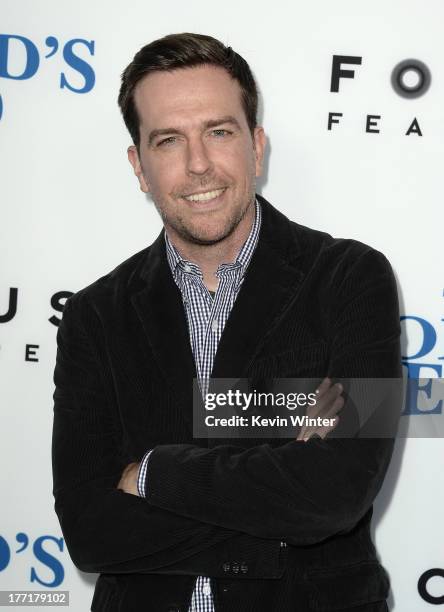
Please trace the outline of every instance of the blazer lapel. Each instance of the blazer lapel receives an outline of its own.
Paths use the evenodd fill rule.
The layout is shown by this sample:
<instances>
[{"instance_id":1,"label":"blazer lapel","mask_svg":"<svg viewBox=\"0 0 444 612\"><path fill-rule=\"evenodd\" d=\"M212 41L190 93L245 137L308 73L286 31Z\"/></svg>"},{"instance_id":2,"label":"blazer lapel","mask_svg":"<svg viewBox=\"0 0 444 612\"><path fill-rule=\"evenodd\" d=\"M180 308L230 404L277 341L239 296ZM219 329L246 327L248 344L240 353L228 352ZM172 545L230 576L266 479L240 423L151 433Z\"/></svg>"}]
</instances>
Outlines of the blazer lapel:
<instances>
[{"instance_id":1,"label":"blazer lapel","mask_svg":"<svg viewBox=\"0 0 444 612\"><path fill-rule=\"evenodd\" d=\"M265 341L280 320L293 297L298 293L304 274L296 265L302 251L295 236L289 219L275 208L261 196L257 196L262 206L262 222L258 242L249 264L243 284L226 324L218 346L212 372L212 378L238 378L242 377Z\"/></svg>"},{"instance_id":2,"label":"blazer lapel","mask_svg":"<svg viewBox=\"0 0 444 612\"><path fill-rule=\"evenodd\" d=\"M167 260L164 233L163 229L150 248L141 273L143 284L143 289L132 295L131 300L142 324L155 359L164 375L167 385L176 396L180 404L184 406L183 416L192 428L192 413L189 409L193 400L192 381L197 375L190 342L185 312L180 291L175 283Z\"/></svg>"}]
</instances>

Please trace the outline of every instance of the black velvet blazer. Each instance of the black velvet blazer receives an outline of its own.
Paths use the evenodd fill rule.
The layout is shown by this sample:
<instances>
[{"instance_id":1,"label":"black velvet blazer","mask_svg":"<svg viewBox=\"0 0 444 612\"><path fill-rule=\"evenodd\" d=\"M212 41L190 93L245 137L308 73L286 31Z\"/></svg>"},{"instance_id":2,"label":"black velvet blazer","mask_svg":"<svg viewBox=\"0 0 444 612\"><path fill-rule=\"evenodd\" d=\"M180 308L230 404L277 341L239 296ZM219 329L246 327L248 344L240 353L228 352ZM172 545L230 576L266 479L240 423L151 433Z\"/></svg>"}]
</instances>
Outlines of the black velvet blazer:
<instances>
[{"instance_id":1,"label":"black velvet blazer","mask_svg":"<svg viewBox=\"0 0 444 612\"><path fill-rule=\"evenodd\" d=\"M192 439L192 381L196 374L181 296L167 264L163 229L154 243L67 300L57 337L58 346L54 380L53 468L55 507L71 558L80 571L99 573L92 605L95 612L187 612L197 575L211 576L217 612L302 612L358 609L362 612L385 611L390 584L387 572L379 562L370 535L371 506L381 486L392 454L394 439L337 438L313 439L306 443L293 440L212 440ZM292 222L259 195L263 216L258 244L219 344L212 375L216 377L401 377L400 328L396 282L385 255L358 241L335 238ZM150 458L146 500L115 489L125 465L140 460L148 448L155 448Z\"/></svg>"}]
</instances>

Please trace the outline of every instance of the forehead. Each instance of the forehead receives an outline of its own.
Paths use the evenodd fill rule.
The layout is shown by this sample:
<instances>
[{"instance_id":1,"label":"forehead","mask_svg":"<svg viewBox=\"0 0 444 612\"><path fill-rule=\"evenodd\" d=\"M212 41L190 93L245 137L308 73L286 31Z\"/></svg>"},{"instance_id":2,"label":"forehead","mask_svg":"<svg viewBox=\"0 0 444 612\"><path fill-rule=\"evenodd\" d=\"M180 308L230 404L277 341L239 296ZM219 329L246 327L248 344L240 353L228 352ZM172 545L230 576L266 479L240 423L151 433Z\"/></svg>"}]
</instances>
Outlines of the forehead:
<instances>
[{"instance_id":1,"label":"forehead","mask_svg":"<svg viewBox=\"0 0 444 612\"><path fill-rule=\"evenodd\" d=\"M237 118L240 123L246 122L241 101L241 90L239 84L223 67L204 65L195 67L179 69L167 72L163 71L153 72L142 79L135 88L134 97L140 120L142 126L148 129L177 125L202 122L222 116L231 115Z\"/></svg>"}]
</instances>

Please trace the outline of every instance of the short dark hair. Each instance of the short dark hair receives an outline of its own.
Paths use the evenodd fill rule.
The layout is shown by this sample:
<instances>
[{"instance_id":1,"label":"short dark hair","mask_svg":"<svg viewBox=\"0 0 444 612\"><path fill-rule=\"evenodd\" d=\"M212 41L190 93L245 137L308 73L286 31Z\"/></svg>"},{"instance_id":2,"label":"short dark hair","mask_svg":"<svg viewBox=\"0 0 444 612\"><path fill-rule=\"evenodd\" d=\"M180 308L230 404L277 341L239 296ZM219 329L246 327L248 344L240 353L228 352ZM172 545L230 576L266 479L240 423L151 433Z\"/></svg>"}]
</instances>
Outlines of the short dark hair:
<instances>
[{"instance_id":1,"label":"short dark hair","mask_svg":"<svg viewBox=\"0 0 444 612\"><path fill-rule=\"evenodd\" d=\"M139 150L140 140L139 126L140 122L134 99L134 89L141 79L152 72L161 71L171 71L177 69L208 64L224 68L232 78L238 81L241 91L241 101L251 133L257 125L257 117L258 95L256 83L248 64L243 58L230 47L225 46L222 42L210 36L192 33L181 33L168 35L146 45L139 50L122 74L122 81L118 98L118 102L125 123L135 145Z\"/></svg>"}]
</instances>

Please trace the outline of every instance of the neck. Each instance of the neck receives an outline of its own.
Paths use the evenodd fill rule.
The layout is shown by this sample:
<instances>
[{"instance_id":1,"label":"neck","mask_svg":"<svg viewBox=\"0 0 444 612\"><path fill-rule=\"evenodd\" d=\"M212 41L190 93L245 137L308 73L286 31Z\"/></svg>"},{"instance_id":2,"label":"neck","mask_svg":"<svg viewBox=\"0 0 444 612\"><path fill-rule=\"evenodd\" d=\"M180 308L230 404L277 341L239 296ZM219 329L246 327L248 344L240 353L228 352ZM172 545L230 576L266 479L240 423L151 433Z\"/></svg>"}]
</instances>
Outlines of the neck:
<instances>
[{"instance_id":1,"label":"neck","mask_svg":"<svg viewBox=\"0 0 444 612\"><path fill-rule=\"evenodd\" d=\"M233 232L224 239L217 243L212 245L201 245L192 243L185 240L178 234L169 227L164 227L170 240L183 258L198 265L203 275L203 281L206 287L212 291L216 291L219 280L215 275L220 264L225 263L234 263L242 247L250 234L255 218L255 201L253 200L243 218Z\"/></svg>"}]
</instances>

